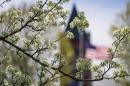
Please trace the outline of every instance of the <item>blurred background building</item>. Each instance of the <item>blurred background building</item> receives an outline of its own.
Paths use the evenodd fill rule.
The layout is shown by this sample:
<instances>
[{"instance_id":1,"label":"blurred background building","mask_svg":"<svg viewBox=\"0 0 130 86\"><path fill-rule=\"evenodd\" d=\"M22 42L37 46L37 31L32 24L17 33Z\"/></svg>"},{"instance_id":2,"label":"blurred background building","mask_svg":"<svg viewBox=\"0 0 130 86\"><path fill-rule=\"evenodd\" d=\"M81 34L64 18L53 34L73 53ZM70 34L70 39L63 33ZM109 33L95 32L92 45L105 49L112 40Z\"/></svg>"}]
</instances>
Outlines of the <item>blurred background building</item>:
<instances>
[{"instance_id":1,"label":"blurred background building","mask_svg":"<svg viewBox=\"0 0 130 86\"><path fill-rule=\"evenodd\" d=\"M62 39L61 44L61 53L65 54L68 59L67 59L71 64L65 67L64 70L65 71L69 73L70 72L72 72L75 77L76 68L75 70L75 66L76 60L78 58L83 58L85 60L90 59L88 60L92 60L92 61L96 59L97 60L109 60L110 58L110 57L107 52L107 49L109 48L102 46L96 46L91 43L91 34L90 32L82 31L80 33L76 27L72 28L71 29L69 24L73 21L73 19L76 17L78 17L78 12L75 4L74 3L72 10L68 23L67 27L66 27L64 35L67 31L74 33L72 34L74 34L74 38L70 39L64 38L66 39ZM78 82L70 79L66 77L62 78L61 79L61 86L93 86L91 82ZM83 78L87 79L91 79L92 75L92 72L91 71L87 71L83 74ZM72 53L71 56L67 56L67 53L71 53L73 52L73 56ZM68 42L70 45L68 46L67 47ZM67 50L65 49L66 47L67 49ZM72 65L71 67L69 66ZM71 46L71 49L70 47Z\"/></svg>"}]
</instances>

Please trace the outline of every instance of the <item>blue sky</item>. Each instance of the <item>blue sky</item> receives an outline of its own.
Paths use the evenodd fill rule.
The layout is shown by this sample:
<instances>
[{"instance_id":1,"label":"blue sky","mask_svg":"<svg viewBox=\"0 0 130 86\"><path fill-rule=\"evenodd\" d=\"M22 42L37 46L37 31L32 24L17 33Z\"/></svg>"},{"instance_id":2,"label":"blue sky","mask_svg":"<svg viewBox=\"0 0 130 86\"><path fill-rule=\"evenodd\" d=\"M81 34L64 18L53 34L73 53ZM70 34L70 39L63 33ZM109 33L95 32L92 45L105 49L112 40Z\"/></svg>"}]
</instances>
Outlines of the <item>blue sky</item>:
<instances>
[{"instance_id":1,"label":"blue sky","mask_svg":"<svg viewBox=\"0 0 130 86\"><path fill-rule=\"evenodd\" d=\"M70 9L74 3L76 4L79 11L84 11L86 16L88 20L90 25L87 31L89 30L91 34L91 39L93 44L100 45L111 46L112 42L112 39L110 33L110 27L114 22L114 21L116 18L117 13L121 13L121 12L125 11L127 2L130 1L130 0L81 0L83 1L79 0L71 0L71 2L70 3L65 5L65 9L66 7L69 11Z\"/></svg>"}]
</instances>

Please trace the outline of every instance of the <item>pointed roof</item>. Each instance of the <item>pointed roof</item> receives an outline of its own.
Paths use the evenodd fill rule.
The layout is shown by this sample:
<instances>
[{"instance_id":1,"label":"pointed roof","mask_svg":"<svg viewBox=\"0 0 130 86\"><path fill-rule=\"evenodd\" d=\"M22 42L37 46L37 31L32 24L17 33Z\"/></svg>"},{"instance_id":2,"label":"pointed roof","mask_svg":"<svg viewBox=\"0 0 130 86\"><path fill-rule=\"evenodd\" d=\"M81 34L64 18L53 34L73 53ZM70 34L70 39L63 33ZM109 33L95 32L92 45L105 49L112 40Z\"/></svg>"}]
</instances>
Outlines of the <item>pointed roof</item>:
<instances>
[{"instance_id":1,"label":"pointed roof","mask_svg":"<svg viewBox=\"0 0 130 86\"><path fill-rule=\"evenodd\" d=\"M85 31L79 32L78 29L75 27L74 28L70 28L70 25L69 25L77 15L78 16L78 12L77 11L76 5L74 4L72 9L72 11L69 19L67 27L66 27L65 32L69 31L72 32L74 34L74 38L73 38L75 40L76 38L77 42L81 41L80 39L81 39L81 34L80 33L82 33L82 38L84 39L82 41L83 41L83 43L85 43L84 48L88 48L89 47L95 48L96 47L91 44L90 33L88 32L87 33ZM71 29L71 30L70 30Z\"/></svg>"},{"instance_id":2,"label":"pointed roof","mask_svg":"<svg viewBox=\"0 0 130 86\"><path fill-rule=\"evenodd\" d=\"M72 10L68 23L68 24L65 31L66 33L68 31L73 32L74 36L74 39L77 38L75 39L79 38L79 32L76 27L74 28L70 28L70 25L69 25L73 20L77 15L78 17L78 14L77 9L75 4L74 3ZM71 31L69 30L72 29Z\"/></svg>"}]
</instances>

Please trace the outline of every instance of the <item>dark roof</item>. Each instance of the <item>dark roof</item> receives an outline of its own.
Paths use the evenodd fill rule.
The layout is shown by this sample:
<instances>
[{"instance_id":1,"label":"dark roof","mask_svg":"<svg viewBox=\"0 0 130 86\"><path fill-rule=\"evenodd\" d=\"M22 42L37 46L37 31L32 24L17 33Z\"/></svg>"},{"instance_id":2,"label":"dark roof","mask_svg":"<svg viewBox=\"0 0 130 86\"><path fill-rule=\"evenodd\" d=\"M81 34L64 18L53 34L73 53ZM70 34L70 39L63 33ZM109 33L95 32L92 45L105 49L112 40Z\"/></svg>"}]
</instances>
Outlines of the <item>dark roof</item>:
<instances>
[{"instance_id":1,"label":"dark roof","mask_svg":"<svg viewBox=\"0 0 130 86\"><path fill-rule=\"evenodd\" d=\"M68 24L65 31L66 33L68 31L73 32L74 36L74 38L77 38L75 39L79 38L79 32L77 28L76 27L74 28L70 28L70 25L69 25L73 20L76 16L78 16L76 5L73 5L72 11L69 19Z\"/></svg>"}]
</instances>

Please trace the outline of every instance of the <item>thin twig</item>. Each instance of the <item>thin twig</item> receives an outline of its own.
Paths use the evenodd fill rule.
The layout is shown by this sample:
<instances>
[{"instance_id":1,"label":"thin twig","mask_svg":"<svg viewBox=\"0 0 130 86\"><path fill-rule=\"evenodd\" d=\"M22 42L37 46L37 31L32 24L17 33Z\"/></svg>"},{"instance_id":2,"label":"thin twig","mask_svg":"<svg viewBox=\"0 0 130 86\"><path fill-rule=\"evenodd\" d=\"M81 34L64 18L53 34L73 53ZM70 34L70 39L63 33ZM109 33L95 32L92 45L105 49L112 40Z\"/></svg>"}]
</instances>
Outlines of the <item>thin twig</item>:
<instances>
[{"instance_id":1,"label":"thin twig","mask_svg":"<svg viewBox=\"0 0 130 86\"><path fill-rule=\"evenodd\" d=\"M7 0L3 1L0 5L0 7L4 8L3 7L3 3L4 5L7 1L8 2L12 0Z\"/></svg>"}]
</instances>

